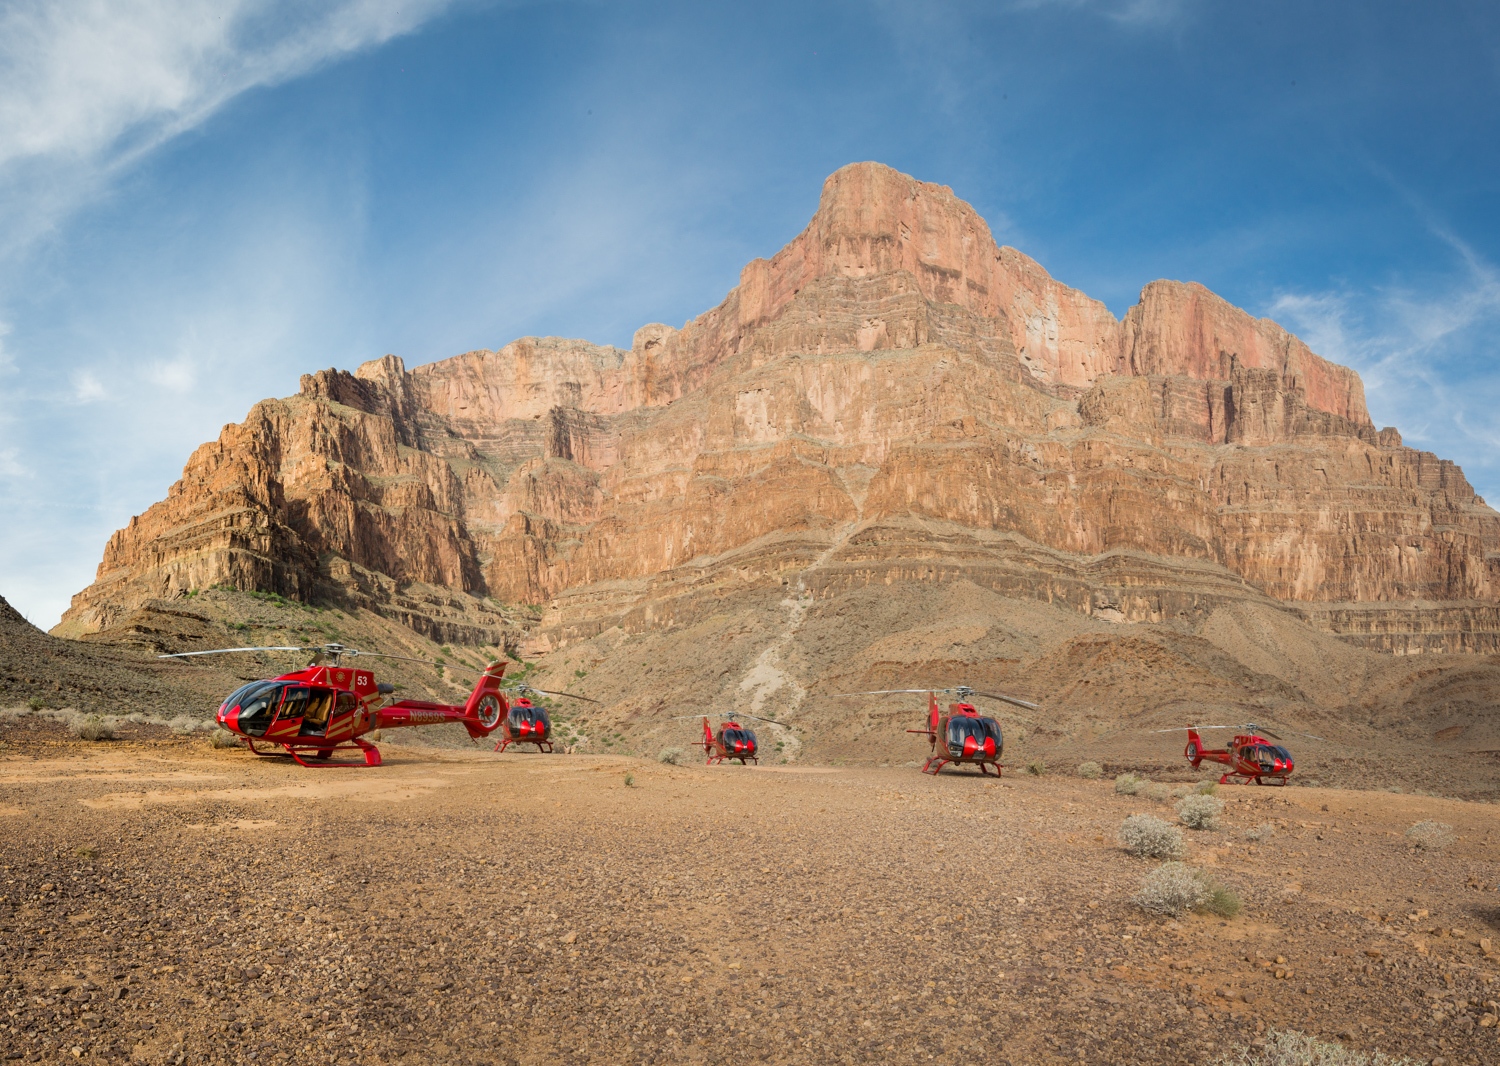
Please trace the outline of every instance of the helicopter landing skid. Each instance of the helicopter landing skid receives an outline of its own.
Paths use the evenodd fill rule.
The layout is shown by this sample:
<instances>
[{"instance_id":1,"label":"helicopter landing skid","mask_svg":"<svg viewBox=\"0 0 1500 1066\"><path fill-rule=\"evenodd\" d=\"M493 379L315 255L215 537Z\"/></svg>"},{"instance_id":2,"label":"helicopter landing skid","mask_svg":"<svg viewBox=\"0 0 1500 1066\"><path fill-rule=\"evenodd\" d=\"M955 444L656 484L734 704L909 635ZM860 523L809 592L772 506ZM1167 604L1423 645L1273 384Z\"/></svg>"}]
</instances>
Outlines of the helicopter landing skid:
<instances>
[{"instance_id":1,"label":"helicopter landing skid","mask_svg":"<svg viewBox=\"0 0 1500 1066\"><path fill-rule=\"evenodd\" d=\"M943 767L950 764L961 765L962 762L942 757L931 756L922 769L923 773L937 776ZM989 767L994 767L994 776L999 777L1003 776L1003 768L999 763L977 762L983 776L989 776Z\"/></svg>"},{"instance_id":2,"label":"helicopter landing skid","mask_svg":"<svg viewBox=\"0 0 1500 1066\"><path fill-rule=\"evenodd\" d=\"M1286 777L1273 777L1268 781L1260 775L1251 775L1232 773L1226 773L1220 777L1219 784L1250 784L1279 787L1285 787L1287 783Z\"/></svg>"},{"instance_id":3,"label":"helicopter landing skid","mask_svg":"<svg viewBox=\"0 0 1500 1066\"><path fill-rule=\"evenodd\" d=\"M280 752L262 751L256 748L254 742L246 738L246 742L252 752L261 757L280 757L289 756L300 765L309 768L346 768L377 767L383 764L379 750L372 744L357 738L332 744L326 747L313 747L306 745L280 745L284 750ZM331 761L331 757L335 751L350 751L351 749L361 751L364 761L343 760ZM305 759L303 754L310 754L312 761Z\"/></svg>"},{"instance_id":4,"label":"helicopter landing skid","mask_svg":"<svg viewBox=\"0 0 1500 1066\"><path fill-rule=\"evenodd\" d=\"M708 758L706 764L711 766L733 761L737 759L742 765L747 765L747 762L752 762L758 764L758 757L754 756L739 756L735 755L725 756L721 756L715 755Z\"/></svg>"},{"instance_id":5,"label":"helicopter landing skid","mask_svg":"<svg viewBox=\"0 0 1500 1066\"><path fill-rule=\"evenodd\" d=\"M508 747L523 744L535 744L539 753L553 753L553 747L551 741L519 740L510 740L502 739L493 750L498 753L503 753Z\"/></svg>"}]
</instances>

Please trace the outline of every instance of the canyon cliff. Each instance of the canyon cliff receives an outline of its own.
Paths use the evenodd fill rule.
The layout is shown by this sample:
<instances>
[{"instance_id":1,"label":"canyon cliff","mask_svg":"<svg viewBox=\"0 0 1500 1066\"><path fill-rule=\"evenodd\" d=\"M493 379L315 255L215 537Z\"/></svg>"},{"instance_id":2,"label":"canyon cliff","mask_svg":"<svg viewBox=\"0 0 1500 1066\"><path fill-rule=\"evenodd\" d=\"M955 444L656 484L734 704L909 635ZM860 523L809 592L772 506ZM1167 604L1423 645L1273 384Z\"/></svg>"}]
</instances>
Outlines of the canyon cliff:
<instances>
[{"instance_id":1,"label":"canyon cliff","mask_svg":"<svg viewBox=\"0 0 1500 1066\"><path fill-rule=\"evenodd\" d=\"M79 593L55 633L96 634L141 605L220 585L369 608L442 642L498 643L501 604L548 604L531 650L555 649L605 633L680 626L712 615L740 596L784 595L788 585L809 603L859 590L960 581L1110 623L1164 623L1192 633L1222 607L1250 603L1366 649L1407 653L1500 651L1500 516L1479 499L1453 463L1404 446L1397 431L1372 426L1357 373L1323 359L1275 323L1246 314L1197 284L1156 280L1122 319L992 237L984 221L951 191L866 162L832 174L810 225L772 258L750 262L723 303L681 327L643 325L628 350L573 340L527 338L408 370L396 356L304 376L298 396L265 401L194 453L168 496L110 538L94 584Z\"/></svg>"}]
</instances>

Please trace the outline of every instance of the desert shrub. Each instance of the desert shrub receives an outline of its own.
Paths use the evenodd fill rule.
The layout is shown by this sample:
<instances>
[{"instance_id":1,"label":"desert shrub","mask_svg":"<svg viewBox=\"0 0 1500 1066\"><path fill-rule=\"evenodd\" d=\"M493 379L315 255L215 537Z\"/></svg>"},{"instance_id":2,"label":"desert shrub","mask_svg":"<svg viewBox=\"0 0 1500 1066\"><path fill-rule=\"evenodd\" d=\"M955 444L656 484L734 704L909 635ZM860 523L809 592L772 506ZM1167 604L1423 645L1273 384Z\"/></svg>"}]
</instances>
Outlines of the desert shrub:
<instances>
[{"instance_id":1,"label":"desert shrub","mask_svg":"<svg viewBox=\"0 0 1500 1066\"><path fill-rule=\"evenodd\" d=\"M89 715L77 719L71 724L72 732L82 740L91 741L106 741L113 740L115 736L113 729L103 718L97 715Z\"/></svg>"},{"instance_id":2,"label":"desert shrub","mask_svg":"<svg viewBox=\"0 0 1500 1066\"><path fill-rule=\"evenodd\" d=\"M1093 761L1085 761L1078 766L1077 771L1077 775L1082 778L1092 780L1100 778L1103 772L1100 764Z\"/></svg>"},{"instance_id":3,"label":"desert shrub","mask_svg":"<svg viewBox=\"0 0 1500 1066\"><path fill-rule=\"evenodd\" d=\"M1314 1038L1295 1031L1271 1032L1266 1034L1263 1047L1240 1048L1223 1054L1212 1061L1211 1066L1418 1066L1418 1061L1405 1057L1394 1057L1378 1052L1364 1052Z\"/></svg>"},{"instance_id":4,"label":"desert shrub","mask_svg":"<svg viewBox=\"0 0 1500 1066\"><path fill-rule=\"evenodd\" d=\"M239 738L229 730L219 728L209 735L209 740L213 748L222 749L236 747L240 744Z\"/></svg>"},{"instance_id":5,"label":"desert shrub","mask_svg":"<svg viewBox=\"0 0 1500 1066\"><path fill-rule=\"evenodd\" d=\"M1219 784L1216 780L1208 779L1198 783L1192 790L1201 795L1215 795L1218 790Z\"/></svg>"},{"instance_id":6,"label":"desert shrub","mask_svg":"<svg viewBox=\"0 0 1500 1066\"><path fill-rule=\"evenodd\" d=\"M1136 774L1127 772L1119 775L1115 779L1115 790L1117 794L1128 795L1137 795L1145 783L1145 779Z\"/></svg>"},{"instance_id":7,"label":"desert shrub","mask_svg":"<svg viewBox=\"0 0 1500 1066\"><path fill-rule=\"evenodd\" d=\"M1173 859L1180 858L1185 851L1181 830L1176 826L1150 815L1134 814L1124 819L1118 834L1119 842L1129 853L1138 857Z\"/></svg>"},{"instance_id":8,"label":"desert shrub","mask_svg":"<svg viewBox=\"0 0 1500 1066\"><path fill-rule=\"evenodd\" d=\"M1046 772L1046 767L1043 759L1038 758L1032 760L1027 763L1025 769L1027 774L1034 776L1043 776Z\"/></svg>"},{"instance_id":9,"label":"desert shrub","mask_svg":"<svg viewBox=\"0 0 1500 1066\"><path fill-rule=\"evenodd\" d=\"M86 844L75 847L73 854L76 858L86 861L96 858L99 854L99 850L95 845Z\"/></svg>"},{"instance_id":10,"label":"desert shrub","mask_svg":"<svg viewBox=\"0 0 1500 1066\"><path fill-rule=\"evenodd\" d=\"M1176 807L1180 821L1191 829L1200 830L1210 830L1217 829L1219 825L1218 820L1224 805L1222 801L1213 796L1199 795L1192 795L1180 801Z\"/></svg>"},{"instance_id":11,"label":"desert shrub","mask_svg":"<svg viewBox=\"0 0 1500 1066\"><path fill-rule=\"evenodd\" d=\"M198 721L187 715L180 715L170 721L167 725L174 734L183 735L190 735L198 727Z\"/></svg>"},{"instance_id":12,"label":"desert shrub","mask_svg":"<svg viewBox=\"0 0 1500 1066\"><path fill-rule=\"evenodd\" d=\"M34 712L42 710L45 706L44 701L39 697L32 696L26 701L26 705L30 710Z\"/></svg>"},{"instance_id":13,"label":"desert shrub","mask_svg":"<svg viewBox=\"0 0 1500 1066\"><path fill-rule=\"evenodd\" d=\"M1172 917L1177 917L1189 911L1204 908L1210 899L1210 887L1207 877L1200 871L1181 862L1168 861L1147 875L1134 899L1136 905L1151 913Z\"/></svg>"},{"instance_id":14,"label":"desert shrub","mask_svg":"<svg viewBox=\"0 0 1500 1066\"><path fill-rule=\"evenodd\" d=\"M1164 784L1152 782L1145 782L1140 790L1140 794L1155 802L1166 802L1171 795L1171 790Z\"/></svg>"},{"instance_id":15,"label":"desert shrub","mask_svg":"<svg viewBox=\"0 0 1500 1066\"><path fill-rule=\"evenodd\" d=\"M635 783L635 779L633 773L626 773L624 780L624 785L627 787L634 787Z\"/></svg>"},{"instance_id":16,"label":"desert shrub","mask_svg":"<svg viewBox=\"0 0 1500 1066\"><path fill-rule=\"evenodd\" d=\"M661 763L671 765L678 765L684 754L684 749L677 747L668 747L659 752L657 760Z\"/></svg>"},{"instance_id":17,"label":"desert shrub","mask_svg":"<svg viewBox=\"0 0 1500 1066\"><path fill-rule=\"evenodd\" d=\"M1404 834L1407 840L1421 850L1439 850L1450 845L1455 839L1450 825L1433 821L1422 821L1411 826Z\"/></svg>"},{"instance_id":18,"label":"desert shrub","mask_svg":"<svg viewBox=\"0 0 1500 1066\"><path fill-rule=\"evenodd\" d=\"M1209 896L1204 905L1204 909L1217 916L1225 918L1232 918L1238 915L1242 909L1242 902L1239 896L1231 889L1213 882L1209 887Z\"/></svg>"},{"instance_id":19,"label":"desert shrub","mask_svg":"<svg viewBox=\"0 0 1500 1066\"><path fill-rule=\"evenodd\" d=\"M1260 841L1269 840L1274 834L1276 830L1275 824L1267 822L1244 830L1243 834L1246 839L1252 841Z\"/></svg>"}]
</instances>

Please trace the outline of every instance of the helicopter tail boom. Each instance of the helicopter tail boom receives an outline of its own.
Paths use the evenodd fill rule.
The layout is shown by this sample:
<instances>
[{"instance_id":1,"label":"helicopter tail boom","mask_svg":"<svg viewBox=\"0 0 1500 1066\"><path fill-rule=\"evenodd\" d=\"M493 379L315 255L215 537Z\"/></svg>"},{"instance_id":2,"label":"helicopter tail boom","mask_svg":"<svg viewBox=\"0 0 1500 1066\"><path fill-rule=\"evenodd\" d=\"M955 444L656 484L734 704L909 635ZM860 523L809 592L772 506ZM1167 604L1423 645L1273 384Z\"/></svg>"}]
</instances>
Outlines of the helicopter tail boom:
<instances>
[{"instance_id":1,"label":"helicopter tail boom","mask_svg":"<svg viewBox=\"0 0 1500 1066\"><path fill-rule=\"evenodd\" d=\"M465 705L461 707L415 700L405 700L380 708L375 726L380 729L398 728L455 722L465 727L472 739L487 737L500 724L508 707L499 686L506 666L503 662L494 662L482 672Z\"/></svg>"}]
</instances>

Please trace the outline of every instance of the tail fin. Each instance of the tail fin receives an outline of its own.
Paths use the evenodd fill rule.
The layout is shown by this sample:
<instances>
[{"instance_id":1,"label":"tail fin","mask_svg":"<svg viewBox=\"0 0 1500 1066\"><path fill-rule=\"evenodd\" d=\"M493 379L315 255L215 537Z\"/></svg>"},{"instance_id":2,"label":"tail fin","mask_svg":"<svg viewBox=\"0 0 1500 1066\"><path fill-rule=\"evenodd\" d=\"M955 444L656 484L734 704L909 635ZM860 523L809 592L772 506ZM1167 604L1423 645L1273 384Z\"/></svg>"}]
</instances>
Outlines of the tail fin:
<instances>
[{"instance_id":1,"label":"tail fin","mask_svg":"<svg viewBox=\"0 0 1500 1066\"><path fill-rule=\"evenodd\" d=\"M1202 760L1203 744L1200 736L1196 728L1188 727L1188 740L1184 754L1194 769L1198 768Z\"/></svg>"},{"instance_id":2,"label":"tail fin","mask_svg":"<svg viewBox=\"0 0 1500 1066\"><path fill-rule=\"evenodd\" d=\"M509 710L509 706L500 690L500 682L504 675L507 665L502 659L491 662L481 674L464 708L462 722L471 737L476 740L489 735L501 722Z\"/></svg>"}]
</instances>

